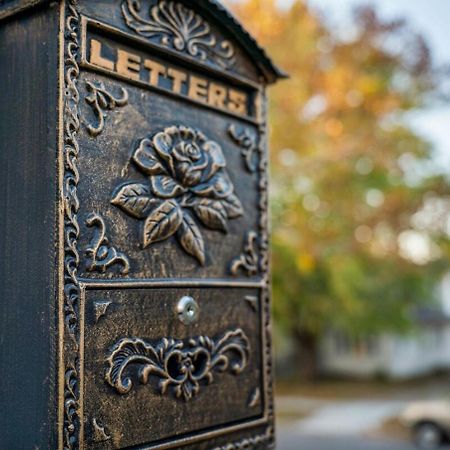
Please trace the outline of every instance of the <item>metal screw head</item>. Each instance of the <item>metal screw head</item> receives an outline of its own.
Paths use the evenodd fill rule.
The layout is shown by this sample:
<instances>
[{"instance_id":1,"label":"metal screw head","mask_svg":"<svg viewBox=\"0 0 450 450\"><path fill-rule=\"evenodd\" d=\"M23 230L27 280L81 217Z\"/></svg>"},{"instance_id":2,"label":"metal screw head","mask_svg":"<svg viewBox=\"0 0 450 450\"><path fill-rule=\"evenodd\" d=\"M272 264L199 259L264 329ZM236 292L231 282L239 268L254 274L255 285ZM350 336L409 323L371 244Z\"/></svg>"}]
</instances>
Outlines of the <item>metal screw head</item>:
<instances>
[{"instance_id":1,"label":"metal screw head","mask_svg":"<svg viewBox=\"0 0 450 450\"><path fill-rule=\"evenodd\" d=\"M179 319L182 323L186 325L190 325L197 322L199 314L199 307L196 301L192 297L188 296L183 296L179 301L177 305L176 310Z\"/></svg>"}]
</instances>

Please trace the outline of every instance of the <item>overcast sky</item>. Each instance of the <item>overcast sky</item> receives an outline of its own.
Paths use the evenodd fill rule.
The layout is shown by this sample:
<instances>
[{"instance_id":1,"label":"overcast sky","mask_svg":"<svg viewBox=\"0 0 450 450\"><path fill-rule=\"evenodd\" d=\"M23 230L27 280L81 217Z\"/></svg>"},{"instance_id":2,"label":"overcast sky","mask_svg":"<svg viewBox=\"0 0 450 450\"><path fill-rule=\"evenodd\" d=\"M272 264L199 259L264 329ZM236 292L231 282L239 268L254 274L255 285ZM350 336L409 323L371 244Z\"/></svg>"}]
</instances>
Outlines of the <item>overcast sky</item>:
<instances>
[{"instance_id":1,"label":"overcast sky","mask_svg":"<svg viewBox=\"0 0 450 450\"><path fill-rule=\"evenodd\" d=\"M341 23L346 21L353 6L365 4L373 4L382 15L386 17L406 17L416 30L420 31L426 38L433 50L434 55L439 62L450 61L449 29L450 19L450 0L329 0L308 0L309 4L314 7L326 12L326 16L331 22ZM278 0L285 5L289 5L293 0Z\"/></svg>"},{"instance_id":2,"label":"overcast sky","mask_svg":"<svg viewBox=\"0 0 450 450\"><path fill-rule=\"evenodd\" d=\"M405 17L412 26L425 37L431 49L435 62L439 64L450 64L450 0L321 0L308 0L309 4L322 12L328 23L333 24L339 28L344 26L349 19L352 8L358 5L373 4L383 17L389 18L398 17ZM450 174L450 107L436 107L411 117L412 122L423 135L434 143L437 151L436 157L440 164ZM289 6L293 0L279 0L282 5Z\"/></svg>"}]
</instances>

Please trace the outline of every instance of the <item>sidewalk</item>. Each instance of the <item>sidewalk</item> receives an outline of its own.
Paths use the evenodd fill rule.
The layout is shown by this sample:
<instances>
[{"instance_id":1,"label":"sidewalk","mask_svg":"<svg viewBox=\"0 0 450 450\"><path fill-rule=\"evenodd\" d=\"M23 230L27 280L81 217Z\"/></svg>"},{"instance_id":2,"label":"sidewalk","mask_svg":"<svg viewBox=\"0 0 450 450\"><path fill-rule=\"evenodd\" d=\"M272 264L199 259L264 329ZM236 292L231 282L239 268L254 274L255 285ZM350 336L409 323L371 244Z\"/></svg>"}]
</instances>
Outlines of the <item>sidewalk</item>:
<instances>
[{"instance_id":1,"label":"sidewalk","mask_svg":"<svg viewBox=\"0 0 450 450\"><path fill-rule=\"evenodd\" d=\"M414 446L407 440L394 439L375 431L381 429L384 422L398 415L403 408L408 402L404 400L375 400L369 399L347 400L327 400L289 396L276 397L276 403L278 419L277 428L278 441L277 450L415 450Z\"/></svg>"},{"instance_id":2,"label":"sidewalk","mask_svg":"<svg viewBox=\"0 0 450 450\"><path fill-rule=\"evenodd\" d=\"M417 450L414 446L406 442L387 440L372 440L362 437L356 436L337 436L339 437L329 436L325 437L321 436L306 436L297 433L289 427L279 426L277 433L277 450Z\"/></svg>"},{"instance_id":3,"label":"sidewalk","mask_svg":"<svg viewBox=\"0 0 450 450\"><path fill-rule=\"evenodd\" d=\"M403 427L396 418L410 402L428 399L429 400L450 397L450 379L446 376L436 378L402 383L348 382L322 382L309 385L301 384L286 384L279 386L276 401L278 450L418 450L411 442L410 431ZM441 449L450 450L450 446Z\"/></svg>"}]
</instances>

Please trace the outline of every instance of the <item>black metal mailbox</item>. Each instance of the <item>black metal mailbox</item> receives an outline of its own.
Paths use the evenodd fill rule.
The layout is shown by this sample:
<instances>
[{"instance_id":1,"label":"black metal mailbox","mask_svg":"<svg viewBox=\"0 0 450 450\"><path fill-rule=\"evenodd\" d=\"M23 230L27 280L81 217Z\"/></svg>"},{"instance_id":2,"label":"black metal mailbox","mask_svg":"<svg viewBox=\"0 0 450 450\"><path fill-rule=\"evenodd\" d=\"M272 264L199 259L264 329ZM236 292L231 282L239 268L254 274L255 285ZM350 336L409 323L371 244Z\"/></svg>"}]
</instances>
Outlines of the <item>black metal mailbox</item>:
<instances>
[{"instance_id":1,"label":"black metal mailbox","mask_svg":"<svg viewBox=\"0 0 450 450\"><path fill-rule=\"evenodd\" d=\"M0 340L2 348L0 367L0 449L124 449L264 449L273 447L273 421L269 294L267 205L266 86L283 76L251 37L220 3L213 0L69 0L58 2L32 0L0 2L0 183L2 187L0 231Z\"/></svg>"}]
</instances>

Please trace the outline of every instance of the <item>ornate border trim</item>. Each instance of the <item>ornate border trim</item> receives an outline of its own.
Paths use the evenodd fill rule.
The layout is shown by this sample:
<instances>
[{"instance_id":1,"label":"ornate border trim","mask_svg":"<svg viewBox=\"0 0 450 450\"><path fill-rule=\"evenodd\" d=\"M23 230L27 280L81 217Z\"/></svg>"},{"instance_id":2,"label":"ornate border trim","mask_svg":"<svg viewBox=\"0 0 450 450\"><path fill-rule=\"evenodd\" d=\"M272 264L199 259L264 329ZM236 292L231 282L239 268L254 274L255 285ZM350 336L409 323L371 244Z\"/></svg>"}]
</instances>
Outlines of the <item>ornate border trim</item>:
<instances>
[{"instance_id":1,"label":"ornate border trim","mask_svg":"<svg viewBox=\"0 0 450 450\"><path fill-rule=\"evenodd\" d=\"M265 396L266 402L266 413L268 418L269 426L267 431L268 441L270 445L275 445L274 416L273 383L273 359L272 336L270 281L271 270L270 265L270 256L269 201L268 183L269 171L268 134L267 126L268 114L268 102L265 88L261 88L260 94L260 110L261 118L259 126L259 144L258 149L260 157L259 162L259 184L260 198L259 207L260 211L259 232L259 261L260 271L263 275L264 287L261 292L261 303L264 311L263 318L264 322L263 326L264 369Z\"/></svg>"},{"instance_id":2,"label":"ornate border trim","mask_svg":"<svg viewBox=\"0 0 450 450\"><path fill-rule=\"evenodd\" d=\"M238 441L228 443L221 446L214 447L212 450L250 450L254 449L259 448L264 444L268 444L272 442L273 430L270 426L265 432L260 434L256 434Z\"/></svg>"},{"instance_id":3,"label":"ornate border trim","mask_svg":"<svg viewBox=\"0 0 450 450\"><path fill-rule=\"evenodd\" d=\"M63 374L63 394L62 443L64 450L76 449L81 447L83 423L82 419L80 371L81 367L79 355L80 347L80 326L81 288L77 274L80 258L77 248L77 242L79 235L79 226L77 218L79 207L79 201L77 195L77 188L79 181L79 174L77 166L77 161L79 150L77 135L80 129L80 121L79 110L80 96L77 85L80 72L78 61L80 46L79 42L80 16L77 8L79 0L68 0L62 3L60 14L64 20L64 28L60 31L63 35L63 46L60 50L64 56L63 82L60 87L63 91L62 101L63 121L60 125L63 133L61 151L63 168L62 180L63 234L63 309L62 313L64 324L62 354Z\"/></svg>"}]
</instances>

